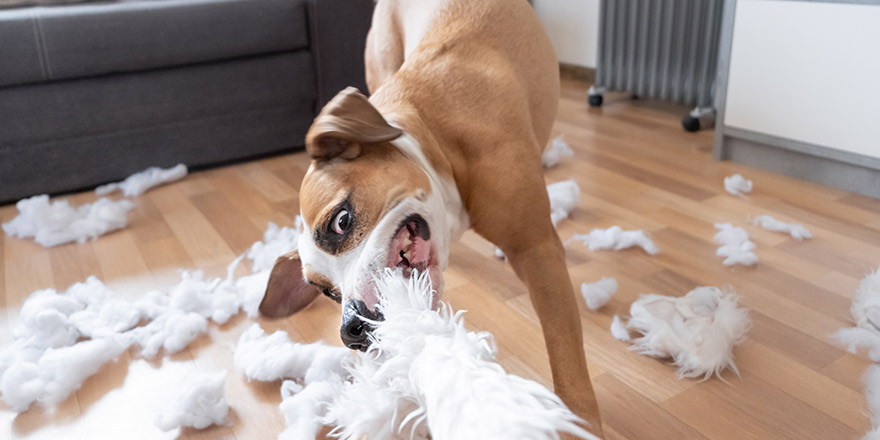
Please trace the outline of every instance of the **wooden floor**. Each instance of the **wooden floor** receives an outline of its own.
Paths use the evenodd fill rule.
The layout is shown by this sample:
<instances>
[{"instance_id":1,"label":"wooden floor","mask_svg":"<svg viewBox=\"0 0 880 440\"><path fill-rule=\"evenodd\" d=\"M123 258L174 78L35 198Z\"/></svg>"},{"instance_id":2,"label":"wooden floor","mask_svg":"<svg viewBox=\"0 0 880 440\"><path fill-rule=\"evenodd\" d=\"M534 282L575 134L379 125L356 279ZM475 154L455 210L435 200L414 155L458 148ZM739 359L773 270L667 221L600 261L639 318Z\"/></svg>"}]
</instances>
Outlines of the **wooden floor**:
<instances>
[{"instance_id":1,"label":"wooden floor","mask_svg":"<svg viewBox=\"0 0 880 440\"><path fill-rule=\"evenodd\" d=\"M568 245L568 262L572 283L591 282L603 277L617 277L621 290L605 308L594 314L580 302L586 349L608 436L612 439L856 439L869 427L859 378L868 362L828 342L827 334L849 324L849 305L859 280L880 261L880 201L711 159L712 131L685 134L678 124L684 108L608 97L602 109L587 109L583 86L566 84L555 129L576 151L575 157L546 172L548 183L574 177L583 189L582 206L558 226L561 238L612 225L648 231L662 251L651 257L638 250L592 253L579 244ZM135 298L147 290L177 283L179 268L202 268L211 275L222 276L225 265L259 239L268 221L289 225L298 210L298 187L309 162L305 154L299 153L192 174L183 181L139 196L126 229L85 244L72 244L46 249L32 242L0 236L0 344L7 345L22 302L34 289L62 288L95 274L123 297ZM233 409L230 426L183 432L182 438L273 439L285 424L276 407L280 400L278 384L246 383L232 366L233 344L251 321L241 316L221 327L214 326L182 353L150 363L127 353L116 363L107 365L53 412L36 407L16 416L0 403L0 438L63 438L118 439L175 437L175 433L162 434L152 425L157 411L190 373L228 369L227 396ZM733 286L752 313L751 338L734 352L742 377L726 374L728 382L677 380L673 366L632 353L607 330L614 314L624 314L640 293L680 295L699 285ZM491 331L498 341L500 362L511 372L549 384L549 370L542 338L525 290L505 263L494 259L491 245L469 231L452 249L445 298L457 309L468 309L466 318L472 328ZM286 329L296 341L324 340L338 345L339 306L323 298L290 320L260 322L267 330ZM726 268L715 254L713 222L730 222L747 227L761 260L756 268ZM803 242L746 225L746 219L762 214L804 224L816 237ZM722 178L737 172L754 181L755 191L745 198L724 193ZM92 192L65 197L76 204L94 201ZM9 221L16 215L14 206L0 207L0 220Z\"/></svg>"}]
</instances>

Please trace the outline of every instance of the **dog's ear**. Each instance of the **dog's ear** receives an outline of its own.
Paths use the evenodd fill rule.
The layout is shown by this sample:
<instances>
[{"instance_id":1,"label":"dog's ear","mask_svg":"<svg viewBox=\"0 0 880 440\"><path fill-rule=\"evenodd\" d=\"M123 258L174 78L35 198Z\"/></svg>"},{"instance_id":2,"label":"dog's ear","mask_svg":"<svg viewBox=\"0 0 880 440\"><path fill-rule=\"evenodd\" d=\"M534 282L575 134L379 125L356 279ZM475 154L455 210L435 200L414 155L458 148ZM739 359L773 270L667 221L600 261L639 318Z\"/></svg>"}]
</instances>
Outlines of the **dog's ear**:
<instances>
[{"instance_id":1,"label":"dog's ear","mask_svg":"<svg viewBox=\"0 0 880 440\"><path fill-rule=\"evenodd\" d=\"M306 282L302 273L302 264L298 251L295 250L287 254L280 256L276 261L270 275L266 291L259 307L260 315L272 318L286 317L306 307L318 297L320 293L318 289Z\"/></svg>"},{"instance_id":2,"label":"dog's ear","mask_svg":"<svg viewBox=\"0 0 880 440\"><path fill-rule=\"evenodd\" d=\"M389 141L401 136L402 131L388 124L376 108L355 87L348 87L331 100L322 110L313 123L306 137L306 148L314 160L328 160L338 157L345 159L353 159L360 155L362 146L366 144Z\"/></svg>"}]
</instances>

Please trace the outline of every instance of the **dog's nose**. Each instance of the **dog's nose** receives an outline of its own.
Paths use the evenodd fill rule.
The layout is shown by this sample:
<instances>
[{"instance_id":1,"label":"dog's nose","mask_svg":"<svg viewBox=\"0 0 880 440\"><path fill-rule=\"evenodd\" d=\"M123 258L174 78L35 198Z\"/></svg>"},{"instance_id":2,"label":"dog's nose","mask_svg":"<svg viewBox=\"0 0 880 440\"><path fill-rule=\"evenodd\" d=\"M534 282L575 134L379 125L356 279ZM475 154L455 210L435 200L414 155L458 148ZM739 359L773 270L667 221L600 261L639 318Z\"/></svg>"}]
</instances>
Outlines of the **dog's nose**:
<instances>
[{"instance_id":1,"label":"dog's nose","mask_svg":"<svg viewBox=\"0 0 880 440\"><path fill-rule=\"evenodd\" d=\"M369 311L363 301L355 300L348 302L344 308L342 314L342 323L340 331L340 335L343 342L348 348L355 350L366 351L370 344L370 340L367 334L375 328L372 324L363 319L379 320L381 316Z\"/></svg>"}]
</instances>

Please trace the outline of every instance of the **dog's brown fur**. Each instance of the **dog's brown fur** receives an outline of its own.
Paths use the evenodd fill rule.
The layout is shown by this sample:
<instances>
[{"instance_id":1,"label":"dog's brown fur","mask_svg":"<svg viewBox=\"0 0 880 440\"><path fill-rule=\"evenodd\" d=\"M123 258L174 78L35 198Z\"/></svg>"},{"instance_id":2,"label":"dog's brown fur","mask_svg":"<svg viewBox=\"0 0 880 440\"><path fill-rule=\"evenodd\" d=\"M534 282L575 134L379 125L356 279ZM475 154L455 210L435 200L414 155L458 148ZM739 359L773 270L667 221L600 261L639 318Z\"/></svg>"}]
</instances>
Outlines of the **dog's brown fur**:
<instances>
[{"instance_id":1,"label":"dog's brown fur","mask_svg":"<svg viewBox=\"0 0 880 440\"><path fill-rule=\"evenodd\" d=\"M413 161L396 152L388 141L397 135L391 125L397 126L417 140L432 167L443 177L455 183L473 229L503 250L519 278L525 283L542 325L556 392L574 412L588 421L592 432L601 436L601 420L586 364L578 306L567 270L563 247L550 220L550 209L541 168L541 154L550 137L559 98L559 68L549 39L526 0L381 0L377 3L365 53L367 82L372 94L368 101L351 89L344 91L322 111L308 135L307 147L314 160L302 184L300 206L307 224L322 224L329 208L347 195L361 198L357 206L370 212L369 219L379 216L401 196L413 196L412 191L430 191L430 185L417 177ZM297 310L309 302L290 302L271 284L263 303L266 309L286 303L285 313ZM290 257L279 258L279 263L292 267Z\"/></svg>"}]
</instances>

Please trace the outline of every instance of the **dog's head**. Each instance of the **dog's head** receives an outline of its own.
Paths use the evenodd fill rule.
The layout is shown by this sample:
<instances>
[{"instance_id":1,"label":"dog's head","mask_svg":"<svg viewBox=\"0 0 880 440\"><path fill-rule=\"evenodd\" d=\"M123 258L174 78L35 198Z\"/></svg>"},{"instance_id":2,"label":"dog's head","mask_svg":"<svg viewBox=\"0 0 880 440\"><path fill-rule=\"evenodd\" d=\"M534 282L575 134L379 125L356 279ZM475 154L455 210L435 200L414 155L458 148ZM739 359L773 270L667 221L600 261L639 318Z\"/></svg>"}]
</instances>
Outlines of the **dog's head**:
<instances>
[{"instance_id":1,"label":"dog's head","mask_svg":"<svg viewBox=\"0 0 880 440\"><path fill-rule=\"evenodd\" d=\"M434 287L439 292L442 284L441 261L445 266L445 256L438 251L436 235L443 234L443 214L430 180L423 169L391 142L403 134L401 130L390 125L361 93L350 87L329 102L315 120L306 137L307 150L313 159L300 189L300 206L303 219L298 250L277 260L259 311L266 316L287 316L305 307L321 293L342 304L341 338L349 348L365 350L369 343L367 336L371 326L361 318L379 321L378 296L373 278L387 267L400 268L407 277L415 270L421 273L429 272Z\"/></svg>"}]
</instances>

